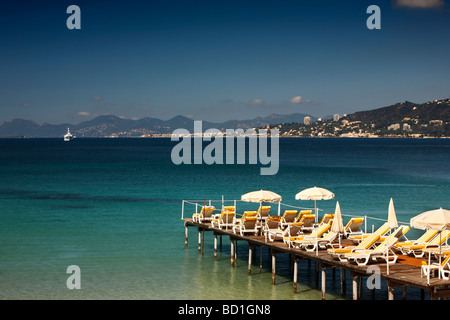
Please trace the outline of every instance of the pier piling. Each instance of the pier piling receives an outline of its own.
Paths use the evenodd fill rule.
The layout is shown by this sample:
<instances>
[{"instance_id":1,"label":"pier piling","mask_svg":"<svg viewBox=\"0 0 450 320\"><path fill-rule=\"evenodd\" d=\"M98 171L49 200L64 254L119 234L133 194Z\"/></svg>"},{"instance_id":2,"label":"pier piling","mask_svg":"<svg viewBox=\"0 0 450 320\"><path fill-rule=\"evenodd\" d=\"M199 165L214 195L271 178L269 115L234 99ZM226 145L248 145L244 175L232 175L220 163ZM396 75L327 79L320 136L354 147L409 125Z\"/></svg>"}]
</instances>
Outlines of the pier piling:
<instances>
[{"instance_id":1,"label":"pier piling","mask_svg":"<svg viewBox=\"0 0 450 320\"><path fill-rule=\"evenodd\" d=\"M188 227L185 221L185 248L189 247L188 246Z\"/></svg>"},{"instance_id":2,"label":"pier piling","mask_svg":"<svg viewBox=\"0 0 450 320\"><path fill-rule=\"evenodd\" d=\"M297 293L297 285L298 269L298 260L294 255L294 268L293 272L294 272L293 276L293 280L294 284L293 287L294 293Z\"/></svg>"},{"instance_id":3,"label":"pier piling","mask_svg":"<svg viewBox=\"0 0 450 320\"><path fill-rule=\"evenodd\" d=\"M230 252L231 266L234 266L234 261L235 259L234 254L235 256L234 252L235 248L234 247L234 242L235 241L231 240L230 247Z\"/></svg>"},{"instance_id":4,"label":"pier piling","mask_svg":"<svg viewBox=\"0 0 450 320\"><path fill-rule=\"evenodd\" d=\"M248 274L251 275L252 261L252 250L253 248L251 244L249 242L249 249L248 266Z\"/></svg>"},{"instance_id":5,"label":"pier piling","mask_svg":"<svg viewBox=\"0 0 450 320\"><path fill-rule=\"evenodd\" d=\"M344 296L346 295L346 270L344 268L340 268L340 272L341 290L341 295Z\"/></svg>"},{"instance_id":6,"label":"pier piling","mask_svg":"<svg viewBox=\"0 0 450 320\"><path fill-rule=\"evenodd\" d=\"M260 273L262 273L262 248L264 247L260 246Z\"/></svg>"},{"instance_id":7,"label":"pier piling","mask_svg":"<svg viewBox=\"0 0 450 320\"><path fill-rule=\"evenodd\" d=\"M276 252L273 250L271 250L272 260L272 284L275 285L276 269Z\"/></svg>"},{"instance_id":8,"label":"pier piling","mask_svg":"<svg viewBox=\"0 0 450 320\"><path fill-rule=\"evenodd\" d=\"M200 254L201 251L201 228L198 228L198 250Z\"/></svg>"},{"instance_id":9,"label":"pier piling","mask_svg":"<svg viewBox=\"0 0 450 320\"><path fill-rule=\"evenodd\" d=\"M322 279L321 277L322 300L325 300L326 284L326 266L322 264Z\"/></svg>"}]
</instances>

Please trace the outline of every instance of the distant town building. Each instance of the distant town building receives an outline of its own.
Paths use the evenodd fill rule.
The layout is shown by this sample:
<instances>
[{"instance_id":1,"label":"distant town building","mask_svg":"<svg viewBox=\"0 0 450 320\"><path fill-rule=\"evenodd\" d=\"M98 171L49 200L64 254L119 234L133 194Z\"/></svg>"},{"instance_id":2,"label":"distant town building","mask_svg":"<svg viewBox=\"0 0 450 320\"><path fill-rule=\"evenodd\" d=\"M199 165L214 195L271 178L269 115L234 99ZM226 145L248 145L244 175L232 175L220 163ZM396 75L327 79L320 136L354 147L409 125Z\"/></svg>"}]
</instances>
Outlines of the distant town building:
<instances>
[{"instance_id":1,"label":"distant town building","mask_svg":"<svg viewBox=\"0 0 450 320\"><path fill-rule=\"evenodd\" d=\"M391 130L399 130L400 128L400 124L393 124L387 127L389 128L386 129Z\"/></svg>"},{"instance_id":2,"label":"distant town building","mask_svg":"<svg viewBox=\"0 0 450 320\"><path fill-rule=\"evenodd\" d=\"M333 117L333 121L339 121L340 118L339 114L334 114Z\"/></svg>"},{"instance_id":3,"label":"distant town building","mask_svg":"<svg viewBox=\"0 0 450 320\"><path fill-rule=\"evenodd\" d=\"M443 125L443 120L431 120L430 119L429 124L441 126Z\"/></svg>"},{"instance_id":4,"label":"distant town building","mask_svg":"<svg viewBox=\"0 0 450 320\"><path fill-rule=\"evenodd\" d=\"M305 117L304 118L304 124L307 125L311 125L311 117L307 116Z\"/></svg>"},{"instance_id":5,"label":"distant town building","mask_svg":"<svg viewBox=\"0 0 450 320\"><path fill-rule=\"evenodd\" d=\"M406 123L404 123L403 126L403 130L409 132L413 131L412 130L410 125Z\"/></svg>"}]
</instances>

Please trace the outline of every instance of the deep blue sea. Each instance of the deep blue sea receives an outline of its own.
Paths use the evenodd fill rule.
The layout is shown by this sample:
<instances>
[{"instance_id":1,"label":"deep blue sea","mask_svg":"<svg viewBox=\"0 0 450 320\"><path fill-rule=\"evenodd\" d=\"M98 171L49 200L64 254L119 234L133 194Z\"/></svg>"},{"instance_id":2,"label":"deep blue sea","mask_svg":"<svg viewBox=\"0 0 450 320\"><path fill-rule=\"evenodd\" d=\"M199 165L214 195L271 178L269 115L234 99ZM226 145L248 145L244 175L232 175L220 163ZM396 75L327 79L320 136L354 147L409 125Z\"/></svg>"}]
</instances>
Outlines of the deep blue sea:
<instances>
[{"instance_id":1,"label":"deep blue sea","mask_svg":"<svg viewBox=\"0 0 450 320\"><path fill-rule=\"evenodd\" d=\"M260 176L261 164L221 165L175 165L171 160L171 150L176 143L167 138L144 139L78 139L68 142L58 139L0 139L0 299L283 299L321 299L320 284L316 282L313 263L310 267L306 261L299 264L299 288L295 295L292 290L292 276L287 257L280 256L277 265L277 284L272 286L269 254L263 250L263 269L260 274L257 260L252 276L247 275L247 246L239 242L237 267L230 267L229 241L225 236L217 258L213 257L213 235L205 233L205 255L199 255L197 248L197 229L190 228L188 248L184 243L184 225L181 219L182 200L233 200L250 191L266 189L282 195L284 204L302 207L313 207L315 202L294 200L295 193L316 185L335 192L336 199L316 203L322 212L333 212L338 200L346 223L346 215L372 216L381 219L387 219L389 199L393 198L398 221L408 223L411 217L427 210L450 207L450 139L313 139L291 138L280 139L280 166L277 175ZM81 289L68 290L66 281L70 275L65 272L71 264L80 268ZM327 299L340 299L339 271L335 281L327 282ZM259 205L237 202L238 213ZM187 204L184 212L185 218L195 212L195 206ZM413 239L424 231L412 229L407 236ZM386 290L376 292L376 299L386 299ZM351 282L348 277L347 298L351 298ZM407 298L414 299L419 295L412 289ZM330 269L326 277L335 277ZM378 224L379 220L372 220L369 225ZM366 289L367 298L372 294Z\"/></svg>"}]
</instances>

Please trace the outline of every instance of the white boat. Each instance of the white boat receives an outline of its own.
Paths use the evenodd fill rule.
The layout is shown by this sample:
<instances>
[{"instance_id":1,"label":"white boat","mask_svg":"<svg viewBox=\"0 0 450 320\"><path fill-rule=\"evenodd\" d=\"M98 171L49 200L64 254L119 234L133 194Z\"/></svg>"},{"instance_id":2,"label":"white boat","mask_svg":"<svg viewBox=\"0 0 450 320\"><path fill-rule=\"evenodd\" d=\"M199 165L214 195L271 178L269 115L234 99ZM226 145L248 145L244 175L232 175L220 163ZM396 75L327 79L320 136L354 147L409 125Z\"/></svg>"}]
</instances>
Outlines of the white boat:
<instances>
[{"instance_id":1,"label":"white boat","mask_svg":"<svg viewBox=\"0 0 450 320\"><path fill-rule=\"evenodd\" d=\"M69 127L67 131L67 132L64 136L64 141L69 141L73 140L74 136L70 133Z\"/></svg>"}]
</instances>

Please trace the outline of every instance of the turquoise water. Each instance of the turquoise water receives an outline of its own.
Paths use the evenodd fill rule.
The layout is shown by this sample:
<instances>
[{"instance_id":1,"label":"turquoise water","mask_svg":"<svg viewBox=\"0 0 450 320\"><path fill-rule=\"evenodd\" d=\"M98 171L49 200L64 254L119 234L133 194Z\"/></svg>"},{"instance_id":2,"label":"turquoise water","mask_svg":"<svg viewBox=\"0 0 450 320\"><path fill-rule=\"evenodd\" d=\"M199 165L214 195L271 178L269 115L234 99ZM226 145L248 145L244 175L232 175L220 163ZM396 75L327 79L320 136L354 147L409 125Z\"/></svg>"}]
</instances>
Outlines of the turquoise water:
<instances>
[{"instance_id":1,"label":"turquoise water","mask_svg":"<svg viewBox=\"0 0 450 320\"><path fill-rule=\"evenodd\" d=\"M343 215L365 215L386 219L389 199L393 197L398 220L404 222L424 211L441 207L449 208L450 172L447 165L450 158L450 139L280 139L280 168L276 176L260 176L260 165L174 165L169 155L175 143L167 139L77 139L67 144L60 139L0 139L0 298L5 299L314 299L321 299L320 287L314 275L314 265L300 262L298 294L292 292L292 276L287 255L279 255L277 266L277 285L271 285L271 270L268 253L263 250L263 270L259 272L259 250L255 255L254 273L247 276L247 246L239 242L237 267L230 267L229 241L225 236L217 258L213 258L213 237L206 232L205 252L202 257L197 250L197 230L190 228L188 249L184 246L184 226L181 219L182 199L239 199L242 194L253 190L266 189L279 193L286 204L304 207L314 206L314 202L294 200L295 194L308 187L321 186L335 192L336 200L317 202L321 210L333 212L338 199ZM71 265L79 265L81 272L81 290L68 290L66 268ZM334 280L327 281L327 299L341 299L338 271ZM238 211L251 208L255 205L237 202ZM185 217L195 212L195 206L185 205ZM408 236L412 238L421 234L421 230L411 230ZM380 290L376 298L384 299L387 292ZM418 294L413 290L407 297L414 299ZM326 275L331 279L335 276L331 270Z\"/></svg>"}]
</instances>

